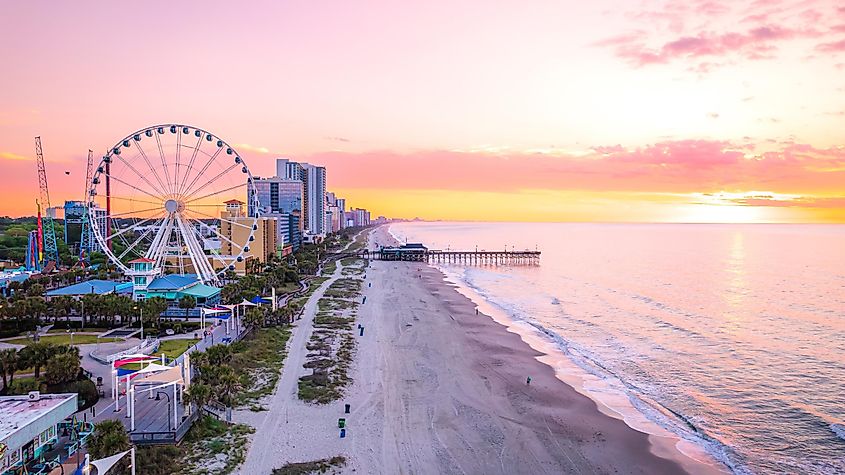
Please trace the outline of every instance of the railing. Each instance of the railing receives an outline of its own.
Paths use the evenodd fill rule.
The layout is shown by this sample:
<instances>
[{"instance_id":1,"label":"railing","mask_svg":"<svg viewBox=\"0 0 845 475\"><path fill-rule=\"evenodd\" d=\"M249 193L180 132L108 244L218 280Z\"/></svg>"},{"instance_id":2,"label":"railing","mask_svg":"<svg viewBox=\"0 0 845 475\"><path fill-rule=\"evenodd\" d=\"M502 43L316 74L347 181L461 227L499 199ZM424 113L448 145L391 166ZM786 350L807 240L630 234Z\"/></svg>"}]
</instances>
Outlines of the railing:
<instances>
[{"instance_id":1,"label":"railing","mask_svg":"<svg viewBox=\"0 0 845 475\"><path fill-rule=\"evenodd\" d=\"M176 433L172 431L163 431L159 432L134 432L130 433L130 439L133 444L138 445L165 445L174 444L177 442L176 437Z\"/></svg>"},{"instance_id":2,"label":"railing","mask_svg":"<svg viewBox=\"0 0 845 475\"><path fill-rule=\"evenodd\" d=\"M155 339L147 338L138 345L120 352L109 355L99 355L96 350L92 350L89 354L92 358L101 363L107 365L111 365L116 360L126 355L141 353L147 355L151 354L157 351L160 345L160 340L156 338Z\"/></svg>"},{"instance_id":3,"label":"railing","mask_svg":"<svg viewBox=\"0 0 845 475\"><path fill-rule=\"evenodd\" d=\"M156 431L142 432L136 431L130 433L130 440L137 445L160 445L175 444L182 440L187 433L194 422L198 419L200 410L191 410L191 415L183 419L175 431ZM196 405L191 408L196 409Z\"/></svg>"},{"instance_id":4,"label":"railing","mask_svg":"<svg viewBox=\"0 0 845 475\"><path fill-rule=\"evenodd\" d=\"M175 439L177 443L182 440L189 430L194 422L199 418L200 410L192 410L190 416L183 420L175 432ZM192 409L196 409L195 405Z\"/></svg>"}]
</instances>

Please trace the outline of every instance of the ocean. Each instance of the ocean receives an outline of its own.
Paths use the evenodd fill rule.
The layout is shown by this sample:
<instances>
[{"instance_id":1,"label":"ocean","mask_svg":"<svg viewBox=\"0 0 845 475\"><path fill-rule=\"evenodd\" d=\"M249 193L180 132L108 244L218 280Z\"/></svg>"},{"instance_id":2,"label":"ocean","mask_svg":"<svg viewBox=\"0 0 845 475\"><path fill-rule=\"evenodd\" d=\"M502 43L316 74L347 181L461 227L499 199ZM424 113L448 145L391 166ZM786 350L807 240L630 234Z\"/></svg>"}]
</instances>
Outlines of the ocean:
<instances>
[{"instance_id":1,"label":"ocean","mask_svg":"<svg viewBox=\"0 0 845 475\"><path fill-rule=\"evenodd\" d=\"M391 224L390 232L400 241L421 242L434 249L537 249L543 252L539 266L474 266L442 265L441 270L469 296L507 316L529 336L529 343L551 353L549 361L563 377L637 429L660 435L665 430L681 438L678 447L685 452L705 451L737 473L845 473L845 225L782 225L493 223L410 222Z\"/></svg>"}]
</instances>

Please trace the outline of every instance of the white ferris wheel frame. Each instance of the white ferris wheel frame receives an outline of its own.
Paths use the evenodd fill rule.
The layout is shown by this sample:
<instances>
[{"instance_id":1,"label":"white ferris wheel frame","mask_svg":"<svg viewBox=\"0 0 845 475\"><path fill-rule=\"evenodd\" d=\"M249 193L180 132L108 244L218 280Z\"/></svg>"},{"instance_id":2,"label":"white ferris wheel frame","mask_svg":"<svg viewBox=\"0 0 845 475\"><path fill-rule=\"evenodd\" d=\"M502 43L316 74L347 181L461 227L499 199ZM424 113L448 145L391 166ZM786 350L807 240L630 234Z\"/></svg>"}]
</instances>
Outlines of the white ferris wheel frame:
<instances>
[{"instance_id":1,"label":"white ferris wheel frame","mask_svg":"<svg viewBox=\"0 0 845 475\"><path fill-rule=\"evenodd\" d=\"M93 206L88 206L88 216L92 231L100 249L114 265L125 273L131 273L131 269L122 261L126 254L153 230L157 229L150 246L143 256L154 261L154 272L161 272L167 257L166 248L174 231L179 233L194 270L201 282L211 285L219 285L221 276L229 270L235 270L234 263L243 261L256 232L260 206L253 176L246 163L233 147L217 136L201 128L182 124L161 124L139 129L120 140L102 157L89 184L88 202L92 203L99 194L98 186L105 188L102 177L106 175L107 164L120 160L150 188L144 191L144 184L133 185L112 175L110 179L115 180L148 196L150 201L133 200L158 206L143 210L133 211L129 214L158 210L155 214L123 229L107 229L108 236L104 236L99 221L117 218L121 213L110 215L97 215L98 210ZM239 165L246 178L247 199L253 202L246 205L255 211L246 223L233 221L196 211L190 211L197 216L185 216L188 211L186 204L244 186L239 185L197 198L192 197L215 180ZM205 254L201 235L196 226L203 219L212 219L238 226L250 228L246 243L237 244L216 230L209 228L219 238L228 242L239 253L228 256ZM177 150L182 147L181 136L194 137L198 140L186 172L180 183L178 174L179 156L177 151L172 189L168 165L159 137L168 134L177 134ZM156 141L160 160L168 176L166 186L156 172L140 143L143 139L154 137ZM149 226L119 257L108 246L109 241L141 226ZM221 152L232 157L232 165L200 186L196 187L198 181ZM132 163L120 156L122 150L135 146L156 178L144 176L135 169ZM203 141L216 145L217 149L208 160L202 170L187 182ZM221 270L215 271L208 258L216 259L224 265ZM188 191L192 193L184 202L181 195Z\"/></svg>"}]
</instances>

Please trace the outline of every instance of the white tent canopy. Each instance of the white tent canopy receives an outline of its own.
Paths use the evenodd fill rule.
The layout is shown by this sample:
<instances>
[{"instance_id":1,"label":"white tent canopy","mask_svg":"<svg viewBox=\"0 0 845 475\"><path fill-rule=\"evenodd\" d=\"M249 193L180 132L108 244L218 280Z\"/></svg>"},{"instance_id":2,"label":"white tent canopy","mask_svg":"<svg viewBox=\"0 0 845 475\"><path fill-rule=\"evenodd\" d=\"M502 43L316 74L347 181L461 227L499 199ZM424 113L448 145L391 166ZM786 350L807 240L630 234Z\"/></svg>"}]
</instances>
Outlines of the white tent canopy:
<instances>
[{"instance_id":1,"label":"white tent canopy","mask_svg":"<svg viewBox=\"0 0 845 475\"><path fill-rule=\"evenodd\" d=\"M97 473L100 475L106 474L109 469L113 466L123 457L131 451L129 450L116 454L112 456L89 462L97 469Z\"/></svg>"},{"instance_id":2,"label":"white tent canopy","mask_svg":"<svg viewBox=\"0 0 845 475\"><path fill-rule=\"evenodd\" d=\"M219 314L228 313L232 310L227 307L227 310L211 308L201 308L201 312L205 315L214 315Z\"/></svg>"}]
</instances>

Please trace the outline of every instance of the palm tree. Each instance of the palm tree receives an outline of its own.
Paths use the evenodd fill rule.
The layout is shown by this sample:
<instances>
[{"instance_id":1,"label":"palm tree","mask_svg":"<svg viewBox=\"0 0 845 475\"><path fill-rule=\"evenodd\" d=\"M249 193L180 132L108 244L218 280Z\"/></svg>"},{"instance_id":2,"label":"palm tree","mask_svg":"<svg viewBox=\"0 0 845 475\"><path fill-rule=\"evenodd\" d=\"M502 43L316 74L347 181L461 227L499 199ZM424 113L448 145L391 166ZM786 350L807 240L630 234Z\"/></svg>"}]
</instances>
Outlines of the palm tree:
<instances>
[{"instance_id":1,"label":"palm tree","mask_svg":"<svg viewBox=\"0 0 845 475\"><path fill-rule=\"evenodd\" d=\"M193 383L190 387L184 394L186 402L197 404L198 410L202 411L202 408L210 402L212 398L212 389L208 385L201 383Z\"/></svg>"},{"instance_id":2,"label":"palm tree","mask_svg":"<svg viewBox=\"0 0 845 475\"><path fill-rule=\"evenodd\" d=\"M218 367L229 363L232 358L232 350L228 345L218 344L208 348L205 353L206 354L210 365Z\"/></svg>"},{"instance_id":3,"label":"palm tree","mask_svg":"<svg viewBox=\"0 0 845 475\"><path fill-rule=\"evenodd\" d=\"M254 307L249 309L246 313L244 317L244 322L248 325L264 325L264 311L259 308Z\"/></svg>"},{"instance_id":4,"label":"palm tree","mask_svg":"<svg viewBox=\"0 0 845 475\"><path fill-rule=\"evenodd\" d=\"M108 419L95 424L93 433L86 444L88 451L93 459L99 459L111 456L130 448L130 441L129 436L124 426L119 420L112 419Z\"/></svg>"},{"instance_id":5,"label":"palm tree","mask_svg":"<svg viewBox=\"0 0 845 475\"><path fill-rule=\"evenodd\" d=\"M45 286L39 283L35 283L28 288L26 292L27 296L32 297L43 297L45 290Z\"/></svg>"},{"instance_id":6,"label":"palm tree","mask_svg":"<svg viewBox=\"0 0 845 475\"><path fill-rule=\"evenodd\" d=\"M40 322L42 317L46 314L47 309L47 305L43 298L39 297L29 297L26 299L28 302L29 312L33 318Z\"/></svg>"},{"instance_id":7,"label":"palm tree","mask_svg":"<svg viewBox=\"0 0 845 475\"><path fill-rule=\"evenodd\" d=\"M52 298L49 304L49 312L53 318L54 323L58 322L59 317L64 316L69 317L70 311L75 305L72 297L65 295Z\"/></svg>"},{"instance_id":8,"label":"palm tree","mask_svg":"<svg viewBox=\"0 0 845 475\"><path fill-rule=\"evenodd\" d=\"M160 297L154 297L144 301L144 315L148 318L154 319L155 326L158 328L161 315L167 308L167 304L166 300Z\"/></svg>"},{"instance_id":9,"label":"palm tree","mask_svg":"<svg viewBox=\"0 0 845 475\"><path fill-rule=\"evenodd\" d=\"M57 353L50 357L46 364L47 373L45 378L47 383L53 385L75 380L79 374L80 370L80 359L77 352L76 354L68 350L67 352Z\"/></svg>"},{"instance_id":10,"label":"palm tree","mask_svg":"<svg viewBox=\"0 0 845 475\"><path fill-rule=\"evenodd\" d=\"M233 400L233 396L239 392L242 388L240 379L234 369L229 366L222 366L217 377L217 384L216 386L217 392L222 402L231 407Z\"/></svg>"},{"instance_id":11,"label":"palm tree","mask_svg":"<svg viewBox=\"0 0 845 475\"><path fill-rule=\"evenodd\" d=\"M12 383L14 375L18 368L19 364L18 351L13 348L0 350L0 373L2 373L3 384L4 388L8 388Z\"/></svg>"},{"instance_id":12,"label":"palm tree","mask_svg":"<svg viewBox=\"0 0 845 475\"><path fill-rule=\"evenodd\" d=\"M193 296L189 295L185 295L180 298L178 304L179 308L185 309L185 319L188 320L189 314L189 310L195 308L197 304L196 300Z\"/></svg>"},{"instance_id":13,"label":"palm tree","mask_svg":"<svg viewBox=\"0 0 845 475\"><path fill-rule=\"evenodd\" d=\"M18 368L33 367L34 371L34 375L37 380L40 376L41 368L45 365L48 359L53 355L54 346L48 343L37 342L31 344L20 350Z\"/></svg>"}]
</instances>

